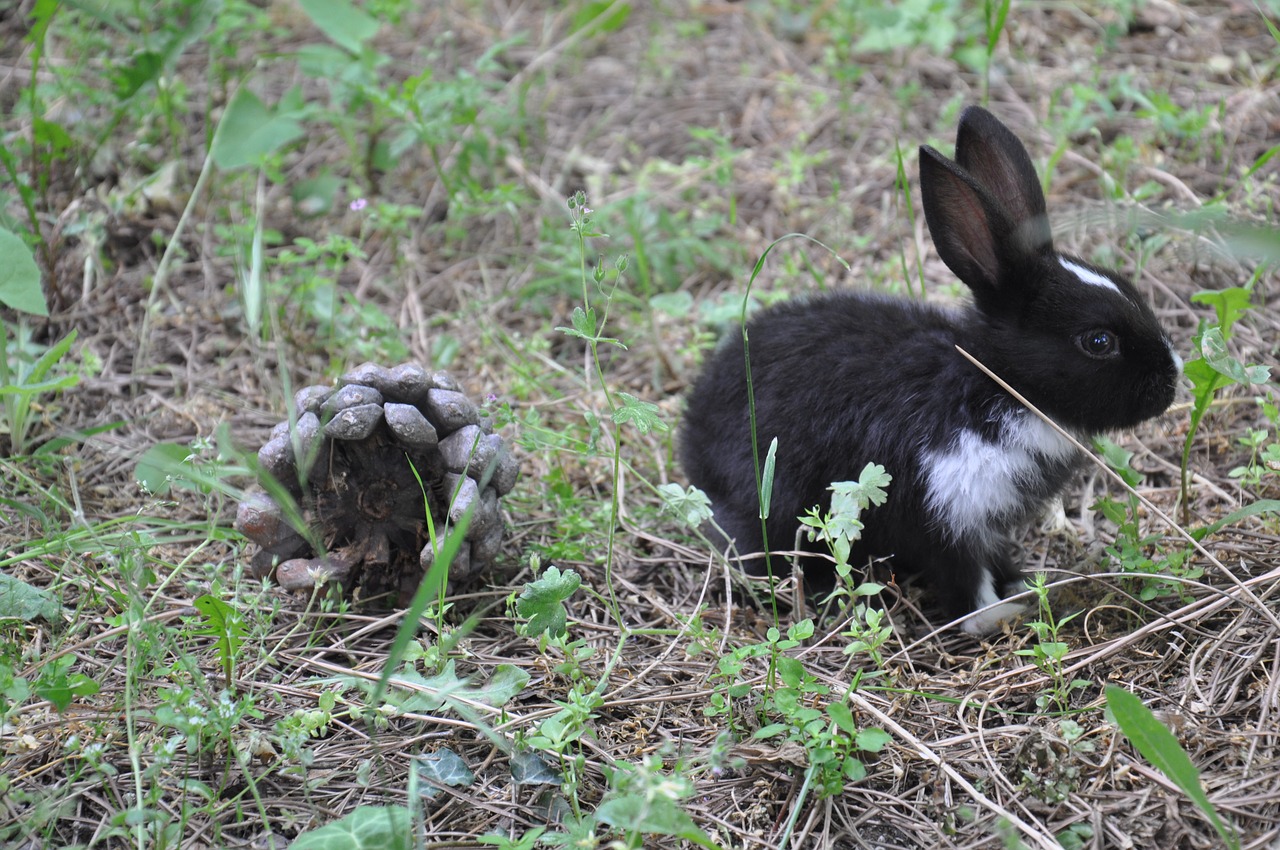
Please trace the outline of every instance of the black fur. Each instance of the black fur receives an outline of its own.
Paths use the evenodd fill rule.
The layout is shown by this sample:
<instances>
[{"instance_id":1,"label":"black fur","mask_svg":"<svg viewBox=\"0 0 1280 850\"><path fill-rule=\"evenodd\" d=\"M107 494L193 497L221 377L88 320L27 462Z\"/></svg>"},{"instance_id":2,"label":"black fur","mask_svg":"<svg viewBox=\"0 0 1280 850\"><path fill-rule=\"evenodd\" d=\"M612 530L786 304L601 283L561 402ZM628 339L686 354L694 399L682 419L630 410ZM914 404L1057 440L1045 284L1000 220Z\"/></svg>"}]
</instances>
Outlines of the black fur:
<instances>
[{"instance_id":1,"label":"black fur","mask_svg":"<svg viewBox=\"0 0 1280 850\"><path fill-rule=\"evenodd\" d=\"M959 344L1067 429L1082 435L1135 424L1164 410L1172 400L1179 366L1151 310L1127 280L1071 257L1065 259L1113 282L1116 290L1080 279L1053 249L1042 193L1029 157L1014 135L990 114L976 107L962 113L954 163L927 146L921 148L921 187L928 226L941 257L974 293L974 306L954 311L900 299L844 291L787 302L750 318L747 329L761 459L774 436L780 440L767 542L772 550L793 549L799 516L815 505L828 506L831 482L856 479L867 462L881 463L893 477L886 504L867 513L864 540L854 556L892 555L897 569L922 573L952 614L972 612L989 575L998 592L1021 576L1010 535L1066 484L1079 457L1036 453L1033 471L1015 474L1018 503L990 509L981 524L957 527L931 498L930 474L942 481L938 458L956 450L964 433L1003 450L1032 415L954 349ZM764 549L752 453L743 342L736 329L712 356L689 397L680 447L688 478L709 495L718 521L743 555ZM1086 347L1110 340L1115 351L1089 354Z\"/></svg>"}]
</instances>

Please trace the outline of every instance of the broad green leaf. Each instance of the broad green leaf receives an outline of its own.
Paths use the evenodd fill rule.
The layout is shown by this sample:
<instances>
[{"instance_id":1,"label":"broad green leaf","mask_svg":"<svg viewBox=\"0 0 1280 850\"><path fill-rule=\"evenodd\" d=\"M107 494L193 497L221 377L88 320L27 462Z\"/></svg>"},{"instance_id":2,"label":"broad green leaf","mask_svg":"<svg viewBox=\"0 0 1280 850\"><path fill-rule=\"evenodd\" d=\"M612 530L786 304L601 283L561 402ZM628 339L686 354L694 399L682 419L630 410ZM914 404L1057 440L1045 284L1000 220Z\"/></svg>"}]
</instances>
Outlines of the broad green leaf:
<instances>
[{"instance_id":1,"label":"broad green leaf","mask_svg":"<svg viewBox=\"0 0 1280 850\"><path fill-rule=\"evenodd\" d=\"M779 679L790 688L797 688L802 685L806 676L806 672L801 662L790 656L782 655L777 658L776 667Z\"/></svg>"},{"instance_id":2,"label":"broad green leaf","mask_svg":"<svg viewBox=\"0 0 1280 850\"><path fill-rule=\"evenodd\" d=\"M657 487L663 502L663 508L681 518L690 528L698 528L713 516L710 500L702 490L691 486L686 488L677 483L672 482Z\"/></svg>"},{"instance_id":3,"label":"broad green leaf","mask_svg":"<svg viewBox=\"0 0 1280 850\"><path fill-rule=\"evenodd\" d=\"M1251 307L1252 291L1242 287L1231 287L1220 290L1202 290L1193 294L1190 299L1195 303L1208 304L1214 308L1218 326L1222 334L1229 337L1235 324Z\"/></svg>"},{"instance_id":4,"label":"broad green leaf","mask_svg":"<svg viewBox=\"0 0 1280 850\"><path fill-rule=\"evenodd\" d=\"M1131 463L1133 452L1126 449L1105 436L1099 436L1094 438L1094 445L1101 455L1105 463L1114 471L1131 487L1135 487L1140 483L1142 475L1133 469Z\"/></svg>"},{"instance_id":5,"label":"broad green leaf","mask_svg":"<svg viewBox=\"0 0 1280 850\"><path fill-rule=\"evenodd\" d=\"M513 781L519 785L558 785L563 781L563 777L552 769L537 753L530 751L514 752L510 758L510 770Z\"/></svg>"},{"instance_id":6,"label":"broad green leaf","mask_svg":"<svg viewBox=\"0 0 1280 850\"><path fill-rule=\"evenodd\" d=\"M339 820L298 836L289 844L290 850L411 850L415 845L411 814L404 806L361 806Z\"/></svg>"},{"instance_id":7,"label":"broad green leaf","mask_svg":"<svg viewBox=\"0 0 1280 850\"><path fill-rule=\"evenodd\" d=\"M148 84L159 78L163 69L163 56L153 51L139 51L128 64L112 67L108 73L113 85L113 91L118 101L126 101Z\"/></svg>"},{"instance_id":8,"label":"broad green leaf","mask_svg":"<svg viewBox=\"0 0 1280 850\"><path fill-rule=\"evenodd\" d=\"M187 462L192 453L190 447L178 443L162 442L154 445L143 453L135 465L135 479L150 493L156 495L165 495L174 483L181 484L185 482L185 474L189 467Z\"/></svg>"},{"instance_id":9,"label":"broad green leaf","mask_svg":"<svg viewBox=\"0 0 1280 850\"><path fill-rule=\"evenodd\" d=\"M475 775L454 751L446 747L435 752L421 756L417 761L419 775L433 783L455 787L471 785L475 779Z\"/></svg>"},{"instance_id":10,"label":"broad green leaf","mask_svg":"<svg viewBox=\"0 0 1280 850\"><path fill-rule=\"evenodd\" d=\"M354 54L360 53L364 43L374 36L379 28L379 22L367 13L347 0L299 0L299 4L315 25L329 39Z\"/></svg>"},{"instance_id":11,"label":"broad green leaf","mask_svg":"<svg viewBox=\"0 0 1280 850\"><path fill-rule=\"evenodd\" d=\"M526 585L517 600L517 614L529 621L520 629L524 635L532 637L542 634L561 635L567 631L567 612L563 603L572 596L581 583L581 577L572 569L561 572L555 565L547 566L542 576Z\"/></svg>"},{"instance_id":12,"label":"broad green leaf","mask_svg":"<svg viewBox=\"0 0 1280 850\"><path fill-rule=\"evenodd\" d=\"M680 290L672 293L661 293L651 297L649 303L651 308L655 310L676 318L684 318L690 315L694 308L694 300L692 294L684 290Z\"/></svg>"},{"instance_id":13,"label":"broad green leaf","mask_svg":"<svg viewBox=\"0 0 1280 850\"><path fill-rule=\"evenodd\" d=\"M506 704L526 686L530 678L528 673L515 665L498 664L489 680L481 684L472 684L471 679L457 677L454 663L451 659L437 676L425 677L410 669L403 669L392 678L399 687L387 691L386 701L407 713L430 713L460 702L485 704L496 708Z\"/></svg>"},{"instance_id":14,"label":"broad green leaf","mask_svg":"<svg viewBox=\"0 0 1280 850\"><path fill-rule=\"evenodd\" d=\"M56 122L41 118L34 118L32 124L33 142L38 146L45 148L50 161L55 161L65 159L68 153L75 148L75 142L64 126Z\"/></svg>"},{"instance_id":15,"label":"broad green leaf","mask_svg":"<svg viewBox=\"0 0 1280 850\"><path fill-rule=\"evenodd\" d=\"M858 748L865 752L877 753L881 751L892 741L892 737L881 728L871 727L859 731L856 736L855 741Z\"/></svg>"},{"instance_id":16,"label":"broad green leaf","mask_svg":"<svg viewBox=\"0 0 1280 850\"><path fill-rule=\"evenodd\" d=\"M53 704L57 711L61 712L66 710L76 698L90 696L99 692L100 688L96 682L83 674L70 672L76 658L64 655L45 666L34 686L34 690L37 695Z\"/></svg>"},{"instance_id":17,"label":"broad green leaf","mask_svg":"<svg viewBox=\"0 0 1280 850\"><path fill-rule=\"evenodd\" d=\"M16 310L43 316L49 315L42 289L40 272L31 251L19 236L4 228L0 228L0 302Z\"/></svg>"},{"instance_id":18,"label":"broad green leaf","mask_svg":"<svg viewBox=\"0 0 1280 850\"><path fill-rule=\"evenodd\" d=\"M0 619L15 619L28 622L41 618L52 623L58 623L63 608L57 598L47 591L28 584L5 573L0 573Z\"/></svg>"},{"instance_id":19,"label":"broad green leaf","mask_svg":"<svg viewBox=\"0 0 1280 850\"><path fill-rule=\"evenodd\" d=\"M628 794L608 799L600 805L595 814L597 822L606 824L622 831L653 835L668 835L684 839L703 847L715 847L713 843L703 831L698 828L690 816L673 800L660 796L647 797L637 794Z\"/></svg>"},{"instance_id":20,"label":"broad green leaf","mask_svg":"<svg viewBox=\"0 0 1280 850\"><path fill-rule=\"evenodd\" d=\"M214 135L211 153L216 165L224 171L258 165L266 158L305 135L305 130L300 122L288 115L274 113L246 86L241 86L228 105Z\"/></svg>"},{"instance_id":21,"label":"broad green leaf","mask_svg":"<svg viewBox=\"0 0 1280 850\"><path fill-rule=\"evenodd\" d=\"M827 706L826 710L833 723L842 731L849 735L854 735L857 731L856 725L851 710L845 702L833 702Z\"/></svg>"},{"instance_id":22,"label":"broad green leaf","mask_svg":"<svg viewBox=\"0 0 1280 850\"><path fill-rule=\"evenodd\" d=\"M608 33L616 31L624 25L631 12L631 5L627 3L616 4L611 0L592 0L579 7L572 20L571 30L575 33L591 25L597 33Z\"/></svg>"},{"instance_id":23,"label":"broad green leaf","mask_svg":"<svg viewBox=\"0 0 1280 850\"><path fill-rule=\"evenodd\" d=\"M1162 772L1200 808L1229 848L1240 847L1238 836L1221 819L1204 790L1198 771L1176 738L1135 695L1121 687L1108 685L1105 693L1107 704L1120 729L1144 758Z\"/></svg>"}]
</instances>

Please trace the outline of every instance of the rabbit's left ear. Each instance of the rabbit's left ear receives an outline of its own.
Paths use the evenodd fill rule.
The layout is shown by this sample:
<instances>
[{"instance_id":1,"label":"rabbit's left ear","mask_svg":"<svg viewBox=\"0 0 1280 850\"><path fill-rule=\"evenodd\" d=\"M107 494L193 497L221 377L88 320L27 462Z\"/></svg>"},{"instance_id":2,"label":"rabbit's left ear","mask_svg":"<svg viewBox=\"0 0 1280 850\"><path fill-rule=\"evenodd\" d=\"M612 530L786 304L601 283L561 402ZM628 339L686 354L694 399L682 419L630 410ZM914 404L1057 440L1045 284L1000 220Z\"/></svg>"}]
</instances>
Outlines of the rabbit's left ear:
<instances>
[{"instance_id":1,"label":"rabbit's left ear","mask_svg":"<svg viewBox=\"0 0 1280 850\"><path fill-rule=\"evenodd\" d=\"M1046 203L1039 179L1029 155L1020 140L990 112L980 107L970 106L961 115L957 132L956 163L985 189L1006 213L1012 225L1011 237L1017 250L1026 254L1036 254L1052 250L1052 235L1046 212Z\"/></svg>"}]
</instances>

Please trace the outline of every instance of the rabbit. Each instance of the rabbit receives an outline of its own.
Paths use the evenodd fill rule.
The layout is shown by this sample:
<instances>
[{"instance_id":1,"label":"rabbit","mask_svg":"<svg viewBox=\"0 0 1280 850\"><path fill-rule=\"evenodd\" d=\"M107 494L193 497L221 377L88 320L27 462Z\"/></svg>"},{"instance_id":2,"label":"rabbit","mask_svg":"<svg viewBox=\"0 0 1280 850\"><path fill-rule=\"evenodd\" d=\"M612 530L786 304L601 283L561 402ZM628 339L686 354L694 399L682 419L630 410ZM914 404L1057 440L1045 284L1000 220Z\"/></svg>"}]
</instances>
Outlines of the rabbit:
<instances>
[{"instance_id":1,"label":"rabbit","mask_svg":"<svg viewBox=\"0 0 1280 850\"><path fill-rule=\"evenodd\" d=\"M831 482L856 479L867 462L882 464L893 477L886 502L863 513L865 527L852 562L887 555L897 572L918 575L970 635L985 635L1023 611L1023 605L1004 599L1025 589L1015 535L1061 492L1085 459L1074 445L961 355L955 346L965 349L1077 439L1134 425L1164 412L1173 399L1183 363L1144 298L1124 276L1054 249L1041 185L1028 153L1015 135L990 112L972 105L960 115L954 161L926 145L919 148L921 194L928 228L939 256L972 293L972 304L955 310L906 299L851 291L837 291L785 301L752 316L746 325L760 458L775 436L779 441L766 535L772 549L792 550L801 515L814 506L829 507ZM709 496L715 521L742 555L764 550L750 426L743 335L735 328L709 358L688 397L679 444L687 479ZM830 562L810 558L807 572L825 569L830 580ZM764 563L755 558L747 568L762 573Z\"/></svg>"}]
</instances>

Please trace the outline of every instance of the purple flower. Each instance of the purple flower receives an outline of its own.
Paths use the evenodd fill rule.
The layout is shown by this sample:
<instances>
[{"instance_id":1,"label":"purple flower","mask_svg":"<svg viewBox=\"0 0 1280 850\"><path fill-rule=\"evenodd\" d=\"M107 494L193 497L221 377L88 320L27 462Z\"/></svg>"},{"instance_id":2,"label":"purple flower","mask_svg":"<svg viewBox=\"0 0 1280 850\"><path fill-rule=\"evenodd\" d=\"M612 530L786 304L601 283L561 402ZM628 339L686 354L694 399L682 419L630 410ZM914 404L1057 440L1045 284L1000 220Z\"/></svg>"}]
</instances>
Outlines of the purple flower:
<instances>
[{"instance_id":1,"label":"purple flower","mask_svg":"<svg viewBox=\"0 0 1280 850\"><path fill-rule=\"evenodd\" d=\"M362 210L366 207L368 202L365 198L357 198L350 203L350 209L357 212Z\"/></svg>"}]
</instances>

